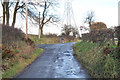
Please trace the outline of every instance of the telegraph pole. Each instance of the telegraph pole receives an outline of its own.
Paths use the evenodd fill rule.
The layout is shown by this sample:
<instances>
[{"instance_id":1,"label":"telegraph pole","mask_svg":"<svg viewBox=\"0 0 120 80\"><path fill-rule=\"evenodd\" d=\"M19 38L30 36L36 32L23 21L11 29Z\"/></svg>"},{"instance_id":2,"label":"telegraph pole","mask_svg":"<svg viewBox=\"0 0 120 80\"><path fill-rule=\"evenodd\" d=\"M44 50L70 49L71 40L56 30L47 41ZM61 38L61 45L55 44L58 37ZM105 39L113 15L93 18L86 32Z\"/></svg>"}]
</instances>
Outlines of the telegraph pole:
<instances>
[{"instance_id":1,"label":"telegraph pole","mask_svg":"<svg viewBox=\"0 0 120 80\"><path fill-rule=\"evenodd\" d=\"M41 31L40 19L40 11L39 14L39 36L38 34L40 40L41 33L40 29Z\"/></svg>"},{"instance_id":2,"label":"telegraph pole","mask_svg":"<svg viewBox=\"0 0 120 80\"><path fill-rule=\"evenodd\" d=\"M27 18L27 0L26 1L26 40L28 40L28 29Z\"/></svg>"},{"instance_id":3,"label":"telegraph pole","mask_svg":"<svg viewBox=\"0 0 120 80\"><path fill-rule=\"evenodd\" d=\"M82 34L83 26L80 26L81 36L82 38Z\"/></svg>"}]
</instances>

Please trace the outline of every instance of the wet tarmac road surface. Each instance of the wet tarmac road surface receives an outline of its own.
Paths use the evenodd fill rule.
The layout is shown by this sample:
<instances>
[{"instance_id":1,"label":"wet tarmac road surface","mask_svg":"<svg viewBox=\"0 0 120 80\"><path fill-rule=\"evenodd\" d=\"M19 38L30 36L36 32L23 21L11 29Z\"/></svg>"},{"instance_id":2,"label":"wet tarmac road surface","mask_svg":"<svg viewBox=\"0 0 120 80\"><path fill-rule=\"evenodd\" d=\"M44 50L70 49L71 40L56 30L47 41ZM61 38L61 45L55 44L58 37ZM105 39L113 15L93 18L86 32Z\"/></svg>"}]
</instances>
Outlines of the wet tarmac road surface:
<instances>
[{"instance_id":1,"label":"wet tarmac road surface","mask_svg":"<svg viewBox=\"0 0 120 80\"><path fill-rule=\"evenodd\" d=\"M77 58L73 55L74 53L73 49L74 41L73 43L69 43L57 44L41 44L36 45L37 47L45 49L45 52L40 56L29 66L22 71L24 72L22 72L15 77L16 78L90 78L90 77L87 72L82 66L76 59Z\"/></svg>"}]
</instances>

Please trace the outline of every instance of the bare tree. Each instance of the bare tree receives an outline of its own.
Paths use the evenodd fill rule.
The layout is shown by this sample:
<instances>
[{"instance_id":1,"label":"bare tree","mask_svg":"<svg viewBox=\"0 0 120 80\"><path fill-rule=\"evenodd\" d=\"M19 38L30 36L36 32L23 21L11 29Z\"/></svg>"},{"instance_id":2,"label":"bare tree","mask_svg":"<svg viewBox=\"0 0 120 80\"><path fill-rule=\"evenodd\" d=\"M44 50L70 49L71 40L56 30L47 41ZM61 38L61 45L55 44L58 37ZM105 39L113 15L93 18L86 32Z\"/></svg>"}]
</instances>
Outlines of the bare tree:
<instances>
[{"instance_id":1,"label":"bare tree","mask_svg":"<svg viewBox=\"0 0 120 80\"><path fill-rule=\"evenodd\" d=\"M9 14L10 16L9 11L10 6L9 8L9 2L5 2L6 6L6 25L9 25Z\"/></svg>"},{"instance_id":2,"label":"bare tree","mask_svg":"<svg viewBox=\"0 0 120 80\"><path fill-rule=\"evenodd\" d=\"M6 2L3 0L1 0L1 2L3 9L3 25L4 25L8 25L9 27L9 19L10 13L9 15L9 10L12 4L9 0L6 0ZM5 18L6 20L6 24L5 23Z\"/></svg>"},{"instance_id":3,"label":"bare tree","mask_svg":"<svg viewBox=\"0 0 120 80\"><path fill-rule=\"evenodd\" d=\"M40 23L39 32L42 32L38 34L44 35L43 34L43 28L46 24L51 23L58 22L59 20L59 18L54 14L49 14L50 8L54 8L58 5L57 1L53 0L54 1L50 0L45 0L47 1L42 2L42 4L39 3L39 7L43 8L43 11L39 12L41 13ZM28 14L32 17L30 18L34 18L32 19L38 23L39 23L39 17L34 14L35 13L30 11L30 14Z\"/></svg>"},{"instance_id":4,"label":"bare tree","mask_svg":"<svg viewBox=\"0 0 120 80\"><path fill-rule=\"evenodd\" d=\"M3 9L3 25L5 25L5 2L2 2L1 0L1 2Z\"/></svg>"},{"instance_id":5,"label":"bare tree","mask_svg":"<svg viewBox=\"0 0 120 80\"><path fill-rule=\"evenodd\" d=\"M18 12L19 13L25 18L25 11L26 13L25 8L26 10L25 5L26 7L25 2L23 2L19 0L17 0L17 2L13 4L15 5L14 8L13 18L12 27L14 28L16 20L16 16ZM29 12L31 7L29 6L34 6L35 4L33 2L29 2L28 5L28 12L31 13ZM32 9L33 10L36 8Z\"/></svg>"},{"instance_id":6,"label":"bare tree","mask_svg":"<svg viewBox=\"0 0 120 80\"><path fill-rule=\"evenodd\" d=\"M37 22L38 23L39 22L39 18L36 14L36 12L38 12L37 8L35 8L39 6L39 8L43 8L43 11L41 11L42 15L40 19L41 19L40 22L40 31L42 36L43 34L43 29L44 25L49 23L50 21L52 23L57 21L57 16L52 14L49 14L49 10L50 12L49 8L52 7L53 7L59 3L55 3L58 1L55 2L55 0L45 0L47 1L42 1L39 3L40 2L34 3L34 1L32 2L28 2L28 16L31 22L33 20ZM16 20L17 14L18 13L20 13L22 16L23 17L25 18L25 14L26 10L25 7L25 3L20 0L17 0L17 2L13 2L12 5L12 9L14 9L13 14L13 18L12 27L14 28ZM1 1L3 8L3 24L5 24L5 18L6 16L6 21L8 25L9 23L9 8L11 7L11 3L9 1L7 2L3 2Z\"/></svg>"},{"instance_id":7,"label":"bare tree","mask_svg":"<svg viewBox=\"0 0 120 80\"><path fill-rule=\"evenodd\" d=\"M14 10L13 17L12 27L14 28L16 20L16 15L18 10L19 0L17 0Z\"/></svg>"},{"instance_id":8,"label":"bare tree","mask_svg":"<svg viewBox=\"0 0 120 80\"><path fill-rule=\"evenodd\" d=\"M51 4L46 2L44 4L44 9L42 14L41 27L40 25L41 29L40 27L41 33L42 36L43 34L43 29L44 25L51 21L51 20L53 17L53 15L51 15L47 16L47 12L49 11L47 11Z\"/></svg>"},{"instance_id":9,"label":"bare tree","mask_svg":"<svg viewBox=\"0 0 120 80\"><path fill-rule=\"evenodd\" d=\"M23 16L25 17L25 5L26 7L25 2L24 2L20 0L15 1L17 2L12 2L8 0L4 1L5 0L1 0L1 2L3 9L3 25L10 25L9 24L9 19L10 13L9 13L11 6L13 10L14 8L13 12L12 16L13 15L12 27L14 28L16 20L16 16L18 12ZM28 8L30 11L31 6L34 6L35 8L35 6L34 2L29 2L28 4ZM35 9L31 9L32 10L36 9L34 8ZM5 21L5 19L6 19L6 20ZM5 23L6 21L6 24Z\"/></svg>"},{"instance_id":10,"label":"bare tree","mask_svg":"<svg viewBox=\"0 0 120 80\"><path fill-rule=\"evenodd\" d=\"M84 21L84 23L90 24L89 25L90 28L92 24L95 20L95 16L94 11L89 11L91 12L88 12L86 17Z\"/></svg>"}]
</instances>

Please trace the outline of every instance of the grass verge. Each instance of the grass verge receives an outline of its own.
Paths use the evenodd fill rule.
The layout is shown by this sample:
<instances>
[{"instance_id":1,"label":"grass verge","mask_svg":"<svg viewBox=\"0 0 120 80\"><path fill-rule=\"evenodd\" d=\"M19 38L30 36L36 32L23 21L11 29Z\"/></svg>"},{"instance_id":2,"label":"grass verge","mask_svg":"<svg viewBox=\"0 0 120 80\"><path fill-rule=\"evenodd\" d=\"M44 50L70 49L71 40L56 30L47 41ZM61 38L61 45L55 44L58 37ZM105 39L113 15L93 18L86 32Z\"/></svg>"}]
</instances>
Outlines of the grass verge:
<instances>
[{"instance_id":1,"label":"grass verge","mask_svg":"<svg viewBox=\"0 0 120 80\"><path fill-rule=\"evenodd\" d=\"M104 58L103 52L104 46L100 46L100 45L96 43L86 42L81 41L81 42L76 43L74 46L74 50L77 57L77 58L85 68L89 70L90 75L94 78L119 78L120 76L120 61L119 63L118 59L116 59L114 55L117 53L115 52L112 54L107 54L105 59L105 56Z\"/></svg>"},{"instance_id":2,"label":"grass verge","mask_svg":"<svg viewBox=\"0 0 120 80\"><path fill-rule=\"evenodd\" d=\"M35 51L35 53L34 51L32 55L30 55L30 58L23 60L20 62L16 62L12 65L14 66L12 67L8 70L2 75L2 78L11 78L18 74L19 73L26 67L34 61L39 55L43 53L44 50L39 48L38 47Z\"/></svg>"}]
</instances>

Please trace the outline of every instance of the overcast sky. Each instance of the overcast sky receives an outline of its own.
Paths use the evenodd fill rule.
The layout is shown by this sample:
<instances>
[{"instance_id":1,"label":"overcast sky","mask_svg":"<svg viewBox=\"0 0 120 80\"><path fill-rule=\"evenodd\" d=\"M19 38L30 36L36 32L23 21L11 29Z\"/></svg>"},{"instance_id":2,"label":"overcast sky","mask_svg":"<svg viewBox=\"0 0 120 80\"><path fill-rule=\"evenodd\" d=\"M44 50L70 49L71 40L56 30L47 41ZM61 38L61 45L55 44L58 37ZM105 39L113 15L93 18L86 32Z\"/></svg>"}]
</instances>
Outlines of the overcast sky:
<instances>
[{"instance_id":1,"label":"overcast sky","mask_svg":"<svg viewBox=\"0 0 120 80\"><path fill-rule=\"evenodd\" d=\"M92 10L95 12L96 21L105 22L103 23L107 24L107 27L116 26L118 23L118 1L120 0L74 0L73 3L73 7L75 15L77 15L79 16L76 16L76 20L77 22L80 18L80 22L81 20L82 22L82 19L86 14L87 11ZM83 23L81 22L78 24ZM80 8L77 8L78 7Z\"/></svg>"},{"instance_id":2,"label":"overcast sky","mask_svg":"<svg viewBox=\"0 0 120 80\"><path fill-rule=\"evenodd\" d=\"M120 0L73 0L72 3L73 10L74 12L75 18L77 25L81 25L83 23L83 19L86 15L88 10L89 11L91 10L95 12L96 21L100 21L106 23L108 27L115 26L118 24L118 1Z\"/></svg>"},{"instance_id":3,"label":"overcast sky","mask_svg":"<svg viewBox=\"0 0 120 80\"><path fill-rule=\"evenodd\" d=\"M87 11L91 11L91 10L95 12L95 18L97 22L104 22L107 26L109 28L112 26L117 26L118 24L118 1L120 0L71 0L72 4L72 5L74 16L76 23L77 27L84 25L83 22L83 20L87 13ZM59 30L61 29L55 26L51 28L52 25L48 25L50 26L46 26L46 28L44 28L44 32L46 33L50 32L60 34L61 31ZM64 2L67 0L60 0L60 6L57 11L58 15L60 15L60 17L62 17L64 13ZM24 32L25 30L25 23L26 22L22 21L22 19L18 19L16 23L16 27L17 26L21 27ZM29 29L29 33L36 34L38 34L38 28L37 26L31 29L30 27ZM2 8L0 5L0 10L2 10ZM0 16L2 15L0 12Z\"/></svg>"},{"instance_id":4,"label":"overcast sky","mask_svg":"<svg viewBox=\"0 0 120 80\"><path fill-rule=\"evenodd\" d=\"M119 0L70 0L72 4L73 11L75 20L77 27L85 25L84 24L83 20L86 16L88 11L94 11L95 13L95 18L96 22L104 22L107 26L109 28L112 26L117 26L118 24L118 4ZM64 17L63 18L64 14L64 4L66 0L61 0L60 3L61 4L59 9L58 7L58 12L61 16L63 19Z\"/></svg>"}]
</instances>

